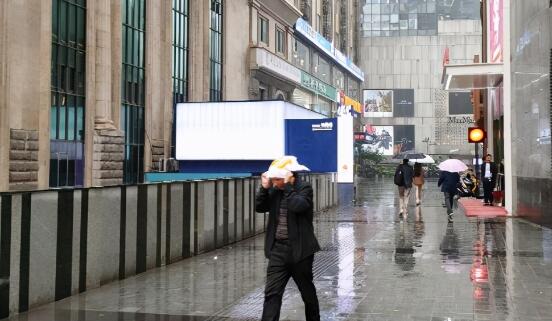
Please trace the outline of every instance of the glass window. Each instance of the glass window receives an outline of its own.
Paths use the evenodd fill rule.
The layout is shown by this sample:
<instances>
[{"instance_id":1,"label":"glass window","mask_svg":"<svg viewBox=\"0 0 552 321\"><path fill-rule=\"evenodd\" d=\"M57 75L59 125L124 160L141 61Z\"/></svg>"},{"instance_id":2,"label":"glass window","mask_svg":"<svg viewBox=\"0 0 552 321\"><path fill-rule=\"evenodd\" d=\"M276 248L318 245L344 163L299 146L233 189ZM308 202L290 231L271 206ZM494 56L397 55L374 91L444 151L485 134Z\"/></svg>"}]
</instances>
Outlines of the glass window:
<instances>
[{"instance_id":1,"label":"glass window","mask_svg":"<svg viewBox=\"0 0 552 321\"><path fill-rule=\"evenodd\" d=\"M358 101L360 101L359 96L359 92L360 84L356 79L349 77L348 78L347 91L347 95L352 98Z\"/></svg>"},{"instance_id":2,"label":"glass window","mask_svg":"<svg viewBox=\"0 0 552 321\"><path fill-rule=\"evenodd\" d=\"M281 29L280 28L276 28L276 52L283 54L285 54L285 53L286 45L285 47L286 41L285 32Z\"/></svg>"},{"instance_id":3,"label":"glass window","mask_svg":"<svg viewBox=\"0 0 552 321\"><path fill-rule=\"evenodd\" d=\"M259 15L258 20L258 30L257 28L258 42L260 43L269 44L269 24L268 19L265 18Z\"/></svg>"},{"instance_id":4,"label":"glass window","mask_svg":"<svg viewBox=\"0 0 552 321\"><path fill-rule=\"evenodd\" d=\"M330 66L329 62L318 53L314 53L313 56L313 73L316 77L325 82L329 84L331 81Z\"/></svg>"},{"instance_id":5,"label":"glass window","mask_svg":"<svg viewBox=\"0 0 552 321\"><path fill-rule=\"evenodd\" d=\"M52 0L52 30L51 75L50 140L51 141L50 182L50 187L82 185L83 175L82 149L84 140L85 92L86 20L86 1ZM76 102L82 102L78 110Z\"/></svg>"},{"instance_id":6,"label":"glass window","mask_svg":"<svg viewBox=\"0 0 552 321\"><path fill-rule=\"evenodd\" d=\"M223 9L222 0L211 0L211 8L210 13L211 17L210 32L210 53L209 57L210 61L210 101L222 101L222 25Z\"/></svg>"},{"instance_id":7,"label":"glass window","mask_svg":"<svg viewBox=\"0 0 552 321\"><path fill-rule=\"evenodd\" d=\"M310 51L309 47L304 44L296 38L293 38L292 55L292 63L296 66L310 73Z\"/></svg>"},{"instance_id":8,"label":"glass window","mask_svg":"<svg viewBox=\"0 0 552 321\"><path fill-rule=\"evenodd\" d=\"M339 68L335 67L333 69L333 86L340 90L345 90L345 79L344 74Z\"/></svg>"},{"instance_id":9,"label":"glass window","mask_svg":"<svg viewBox=\"0 0 552 321\"><path fill-rule=\"evenodd\" d=\"M189 0L173 0L172 16L173 20L172 70L173 90L173 112L176 116L176 104L188 101L187 100L188 86L187 68L188 60L188 36L189 24L188 26L189 17L188 13L189 7ZM175 157L176 126L176 122L173 122L172 129L172 137L171 156Z\"/></svg>"},{"instance_id":10,"label":"glass window","mask_svg":"<svg viewBox=\"0 0 552 321\"><path fill-rule=\"evenodd\" d=\"M124 183L129 184L143 182L144 118L145 96L145 80L143 76L145 70L144 59L145 47L144 49L145 25L145 0L122 0L122 16L127 18L123 20L122 29L123 39L122 38L123 53L127 53L122 58L121 115L121 126L125 133L125 141L123 175L123 179Z\"/></svg>"}]
</instances>

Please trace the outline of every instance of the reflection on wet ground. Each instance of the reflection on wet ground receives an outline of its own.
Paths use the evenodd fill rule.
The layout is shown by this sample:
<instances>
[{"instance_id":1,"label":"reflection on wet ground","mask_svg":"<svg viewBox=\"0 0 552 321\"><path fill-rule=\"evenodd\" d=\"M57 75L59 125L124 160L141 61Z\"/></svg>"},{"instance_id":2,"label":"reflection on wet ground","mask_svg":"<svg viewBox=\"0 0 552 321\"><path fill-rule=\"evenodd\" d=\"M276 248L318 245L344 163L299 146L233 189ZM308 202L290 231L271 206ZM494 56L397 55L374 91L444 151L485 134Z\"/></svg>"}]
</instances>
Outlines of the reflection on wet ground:
<instances>
[{"instance_id":1,"label":"reflection on wet ground","mask_svg":"<svg viewBox=\"0 0 552 321\"><path fill-rule=\"evenodd\" d=\"M448 222L441 195L432 181L427 181L423 204L419 207L411 206L407 217L399 218L397 208L397 193L391 181L371 181L360 183L357 201L319 214L316 219L316 232L323 249L315 258L315 281L318 291L323 320L456 320L552 320L552 232L519 219L468 219L461 213L455 213L452 222ZM13 320L210 320L259 320L261 314L266 263L263 254L263 235L240 243L94 290L18 316ZM290 281L284 299L281 320L304 320L303 303L294 283Z\"/></svg>"}]
</instances>

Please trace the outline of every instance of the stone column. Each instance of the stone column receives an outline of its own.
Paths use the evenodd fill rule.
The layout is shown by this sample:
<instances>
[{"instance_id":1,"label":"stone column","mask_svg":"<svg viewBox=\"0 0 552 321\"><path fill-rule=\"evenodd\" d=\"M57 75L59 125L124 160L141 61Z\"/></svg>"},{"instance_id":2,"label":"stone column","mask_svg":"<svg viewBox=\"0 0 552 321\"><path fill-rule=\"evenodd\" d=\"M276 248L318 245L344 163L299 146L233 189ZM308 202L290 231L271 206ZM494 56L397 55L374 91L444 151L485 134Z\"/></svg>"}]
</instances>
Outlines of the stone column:
<instances>
[{"instance_id":1,"label":"stone column","mask_svg":"<svg viewBox=\"0 0 552 321\"><path fill-rule=\"evenodd\" d=\"M120 119L121 105L121 86L122 64L122 28L121 5L121 1L111 1L111 66L112 64L111 73L111 102L112 106L111 110L112 120L115 127L120 129L121 123Z\"/></svg>"},{"instance_id":2,"label":"stone column","mask_svg":"<svg viewBox=\"0 0 552 321\"><path fill-rule=\"evenodd\" d=\"M189 60L188 64L189 70L189 80L188 89L190 101L209 101L209 29L210 1L198 0L190 0L189 5L190 6L189 17Z\"/></svg>"},{"instance_id":3,"label":"stone column","mask_svg":"<svg viewBox=\"0 0 552 321\"><path fill-rule=\"evenodd\" d=\"M118 129L113 120L113 110L119 108L120 94L115 96L119 101L113 101L113 90L120 91L120 79L114 89L113 84L113 70L119 70L119 80L121 66L120 62L113 62L113 52L121 49L120 36L122 26L120 20L120 5L115 5L109 0L96 0L95 5L94 15L95 27L95 46L91 52L95 52L94 77L88 77L94 81L94 105L95 109L92 157L91 162L86 162L92 164L90 184L94 186L103 186L121 184L123 176L124 144L124 133ZM112 9L116 9L114 16L118 22L112 22ZM119 52L114 58L121 57ZM114 43L114 39L118 39L119 43Z\"/></svg>"},{"instance_id":4,"label":"stone column","mask_svg":"<svg viewBox=\"0 0 552 321\"><path fill-rule=\"evenodd\" d=\"M9 16L5 14L7 3L6 1L0 1L0 191L4 191L8 189L8 177L9 173L8 169L9 165L9 126L7 105L6 80L6 71L7 65L6 56L7 38L8 34L6 31L7 17Z\"/></svg>"},{"instance_id":5,"label":"stone column","mask_svg":"<svg viewBox=\"0 0 552 321\"><path fill-rule=\"evenodd\" d=\"M172 44L172 6L170 1L149 1L145 3L148 15L146 28L147 32L145 48L146 52L146 90L145 113L145 127L144 166L145 172L158 170L159 161L169 155L168 147L170 139L171 118L166 117L167 111L171 109L172 103L172 74L171 70ZM167 127L169 131L167 137Z\"/></svg>"},{"instance_id":6,"label":"stone column","mask_svg":"<svg viewBox=\"0 0 552 321\"><path fill-rule=\"evenodd\" d=\"M96 0L96 46L95 50L96 54L96 99L95 110L96 108L95 127L97 130L110 129L114 129L111 110L111 72L112 68L111 59L111 0Z\"/></svg>"}]
</instances>

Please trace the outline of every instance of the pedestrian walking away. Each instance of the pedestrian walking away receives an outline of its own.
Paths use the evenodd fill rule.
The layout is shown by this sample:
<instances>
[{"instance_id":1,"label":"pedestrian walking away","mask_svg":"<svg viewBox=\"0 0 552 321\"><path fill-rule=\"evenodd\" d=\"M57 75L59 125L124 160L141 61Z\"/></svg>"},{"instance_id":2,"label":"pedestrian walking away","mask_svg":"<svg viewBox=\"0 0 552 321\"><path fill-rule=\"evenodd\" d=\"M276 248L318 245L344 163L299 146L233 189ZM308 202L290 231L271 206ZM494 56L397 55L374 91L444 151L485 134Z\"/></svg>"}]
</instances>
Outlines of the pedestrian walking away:
<instances>
[{"instance_id":1,"label":"pedestrian walking away","mask_svg":"<svg viewBox=\"0 0 552 321\"><path fill-rule=\"evenodd\" d=\"M414 172L413 185L415 186L416 190L416 206L420 205L422 200L423 186L425 182L425 177L424 179L425 172L423 168L421 163L415 163L414 166Z\"/></svg>"},{"instance_id":2,"label":"pedestrian walking away","mask_svg":"<svg viewBox=\"0 0 552 321\"><path fill-rule=\"evenodd\" d=\"M270 212L265 237L265 255L268 261L262 321L275 321L279 320L283 294L288 281L291 277L297 285L304 303L306 320L311 321L320 321L319 304L313 280L313 266L314 254L321 249L314 234L313 221L313 190L310 184L299 179L297 171L309 170L304 166L300 165L294 156L286 156L273 162L268 171L261 175L261 186L256 198L256 212L261 213Z\"/></svg>"},{"instance_id":3,"label":"pedestrian walking away","mask_svg":"<svg viewBox=\"0 0 552 321\"><path fill-rule=\"evenodd\" d=\"M492 193L496 184L498 169L497 165L492 161L492 154L487 154L485 159L485 163L483 166L481 175L482 177L484 193L484 204L488 206L493 206L493 197Z\"/></svg>"},{"instance_id":4,"label":"pedestrian walking away","mask_svg":"<svg viewBox=\"0 0 552 321\"><path fill-rule=\"evenodd\" d=\"M441 187L441 191L444 193L446 208L447 206L447 213L449 221L452 220L453 212L453 207L454 197L457 192L457 186L460 180L460 176L459 173L455 172L442 171L439 178L438 183L438 187Z\"/></svg>"},{"instance_id":5,"label":"pedestrian walking away","mask_svg":"<svg viewBox=\"0 0 552 321\"><path fill-rule=\"evenodd\" d=\"M398 186L399 196L399 204L400 210L399 214L402 215L407 216L408 212L408 205L413 182L413 168L408 164L409 160L407 159L403 159L403 163L397 166L395 173L394 179L394 183Z\"/></svg>"}]
</instances>

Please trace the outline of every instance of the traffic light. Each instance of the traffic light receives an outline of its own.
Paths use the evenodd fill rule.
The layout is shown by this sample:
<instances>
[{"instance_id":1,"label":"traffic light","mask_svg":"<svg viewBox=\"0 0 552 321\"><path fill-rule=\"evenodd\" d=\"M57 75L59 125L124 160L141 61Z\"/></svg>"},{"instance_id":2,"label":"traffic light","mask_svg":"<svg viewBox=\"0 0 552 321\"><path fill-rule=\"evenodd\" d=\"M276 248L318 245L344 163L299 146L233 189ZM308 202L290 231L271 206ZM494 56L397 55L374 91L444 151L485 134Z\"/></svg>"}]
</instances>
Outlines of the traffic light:
<instances>
[{"instance_id":1,"label":"traffic light","mask_svg":"<svg viewBox=\"0 0 552 321\"><path fill-rule=\"evenodd\" d=\"M472 127L468 128L468 139L469 143L479 143L483 142L486 138L486 134L485 130L479 127Z\"/></svg>"}]
</instances>

